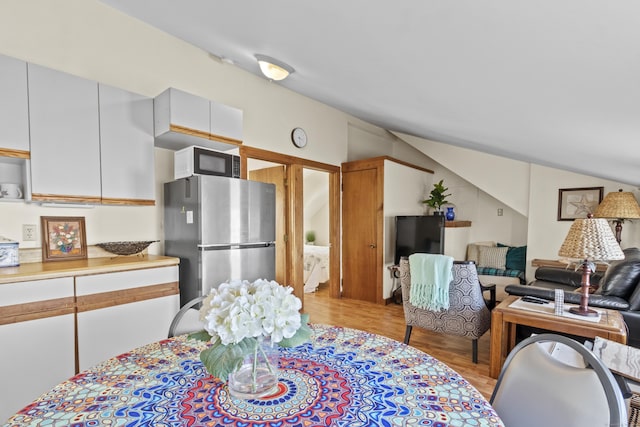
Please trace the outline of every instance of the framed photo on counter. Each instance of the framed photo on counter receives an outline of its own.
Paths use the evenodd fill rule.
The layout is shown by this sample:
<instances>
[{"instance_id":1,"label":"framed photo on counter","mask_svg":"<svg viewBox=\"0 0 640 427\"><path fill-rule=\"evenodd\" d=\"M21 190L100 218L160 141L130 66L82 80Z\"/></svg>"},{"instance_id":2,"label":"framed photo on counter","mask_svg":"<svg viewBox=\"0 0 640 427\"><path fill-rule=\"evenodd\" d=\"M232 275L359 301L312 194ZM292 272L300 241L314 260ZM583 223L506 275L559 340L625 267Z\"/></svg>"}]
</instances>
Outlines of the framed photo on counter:
<instances>
[{"instance_id":1,"label":"framed photo on counter","mask_svg":"<svg viewBox=\"0 0 640 427\"><path fill-rule=\"evenodd\" d=\"M41 223L43 262L80 259L87 259L87 250L85 224L85 217L51 217L41 216Z\"/></svg>"}]
</instances>

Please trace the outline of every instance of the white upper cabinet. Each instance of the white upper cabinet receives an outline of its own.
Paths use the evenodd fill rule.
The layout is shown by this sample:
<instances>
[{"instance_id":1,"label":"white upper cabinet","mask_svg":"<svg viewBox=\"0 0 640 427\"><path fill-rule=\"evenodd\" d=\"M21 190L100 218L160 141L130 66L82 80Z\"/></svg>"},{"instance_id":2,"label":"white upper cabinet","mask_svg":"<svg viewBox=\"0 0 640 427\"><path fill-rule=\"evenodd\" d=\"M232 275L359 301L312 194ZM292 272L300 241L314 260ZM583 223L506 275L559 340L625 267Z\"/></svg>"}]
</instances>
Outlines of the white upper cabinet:
<instances>
[{"instance_id":1,"label":"white upper cabinet","mask_svg":"<svg viewBox=\"0 0 640 427\"><path fill-rule=\"evenodd\" d=\"M98 83L47 68L28 63L29 109L31 140L31 157L32 201L61 201L99 203L101 195L100 152L98 105Z\"/></svg>"},{"instance_id":2,"label":"white upper cabinet","mask_svg":"<svg viewBox=\"0 0 640 427\"><path fill-rule=\"evenodd\" d=\"M177 128L206 137L209 133L210 129L209 100L173 88L169 88L159 95L154 100L155 132L155 136L160 136L168 132Z\"/></svg>"},{"instance_id":3,"label":"white upper cabinet","mask_svg":"<svg viewBox=\"0 0 640 427\"><path fill-rule=\"evenodd\" d=\"M153 205L155 197L154 174L153 99L107 85L99 84L100 147L102 180L102 204L139 204Z\"/></svg>"},{"instance_id":4,"label":"white upper cabinet","mask_svg":"<svg viewBox=\"0 0 640 427\"><path fill-rule=\"evenodd\" d=\"M243 114L242 110L212 101L210 103L210 132L212 137L221 141L226 141L234 143L241 143L243 138Z\"/></svg>"},{"instance_id":5,"label":"white upper cabinet","mask_svg":"<svg viewBox=\"0 0 640 427\"><path fill-rule=\"evenodd\" d=\"M201 97L172 88L168 88L154 99L155 145L162 148L177 150L193 145L199 146L216 150L225 151L235 148L242 143L242 126L243 114L241 110L218 103L213 102Z\"/></svg>"},{"instance_id":6,"label":"white upper cabinet","mask_svg":"<svg viewBox=\"0 0 640 427\"><path fill-rule=\"evenodd\" d=\"M27 88L27 66L26 62L0 54L0 150L17 150L28 157L29 145L29 128ZM17 156L21 153L11 153Z\"/></svg>"}]
</instances>

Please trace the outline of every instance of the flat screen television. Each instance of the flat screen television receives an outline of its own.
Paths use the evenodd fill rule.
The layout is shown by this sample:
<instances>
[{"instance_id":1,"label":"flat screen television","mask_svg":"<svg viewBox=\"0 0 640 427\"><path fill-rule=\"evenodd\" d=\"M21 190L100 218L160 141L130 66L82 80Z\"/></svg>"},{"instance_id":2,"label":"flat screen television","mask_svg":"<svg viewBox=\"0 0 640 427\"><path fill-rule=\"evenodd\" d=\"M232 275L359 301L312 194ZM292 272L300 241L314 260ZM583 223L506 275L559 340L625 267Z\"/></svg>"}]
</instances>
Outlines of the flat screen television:
<instances>
[{"instance_id":1,"label":"flat screen television","mask_svg":"<svg viewBox=\"0 0 640 427\"><path fill-rule=\"evenodd\" d=\"M445 218L442 214L435 216L396 216L395 225L396 236L395 241L395 264L398 265L401 257L407 257L414 253L424 253L443 254L444 250L444 224Z\"/></svg>"}]
</instances>

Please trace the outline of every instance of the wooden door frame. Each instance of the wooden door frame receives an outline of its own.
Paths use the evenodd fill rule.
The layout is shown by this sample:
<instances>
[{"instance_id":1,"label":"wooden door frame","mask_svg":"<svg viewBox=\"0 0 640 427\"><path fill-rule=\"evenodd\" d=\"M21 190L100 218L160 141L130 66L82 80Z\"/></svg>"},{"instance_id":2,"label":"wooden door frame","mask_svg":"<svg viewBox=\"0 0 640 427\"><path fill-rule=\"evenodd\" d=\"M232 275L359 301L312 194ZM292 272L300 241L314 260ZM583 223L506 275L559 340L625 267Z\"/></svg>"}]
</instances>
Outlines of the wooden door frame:
<instances>
[{"instance_id":1,"label":"wooden door frame","mask_svg":"<svg viewBox=\"0 0 640 427\"><path fill-rule=\"evenodd\" d=\"M303 169L306 168L329 173L329 229L330 297L338 299L341 295L341 274L340 211L340 167L310 160L243 145L239 149L241 160L241 179L247 179L247 162L248 158L286 165L287 186L285 193L289 218L286 231L288 236L289 250L287 254L287 265L291 268L288 277L291 279L295 294L304 302L304 217L303 206L299 202L303 200Z\"/></svg>"}]
</instances>

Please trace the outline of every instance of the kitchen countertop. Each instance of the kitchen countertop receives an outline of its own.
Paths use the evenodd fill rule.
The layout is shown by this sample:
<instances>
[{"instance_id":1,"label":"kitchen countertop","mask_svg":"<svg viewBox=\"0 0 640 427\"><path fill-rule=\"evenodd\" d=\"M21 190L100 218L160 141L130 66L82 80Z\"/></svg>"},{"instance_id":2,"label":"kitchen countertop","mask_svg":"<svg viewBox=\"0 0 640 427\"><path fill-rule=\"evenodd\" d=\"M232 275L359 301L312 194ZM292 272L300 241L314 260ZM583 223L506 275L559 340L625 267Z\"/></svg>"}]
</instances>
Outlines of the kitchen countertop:
<instances>
[{"instance_id":1,"label":"kitchen countertop","mask_svg":"<svg viewBox=\"0 0 640 427\"><path fill-rule=\"evenodd\" d=\"M92 258L81 260L59 261L43 263L41 262L25 263L15 267L6 267L0 268L0 285L4 284L35 280L105 273L175 265L179 264L179 258L153 255L120 256Z\"/></svg>"}]
</instances>

